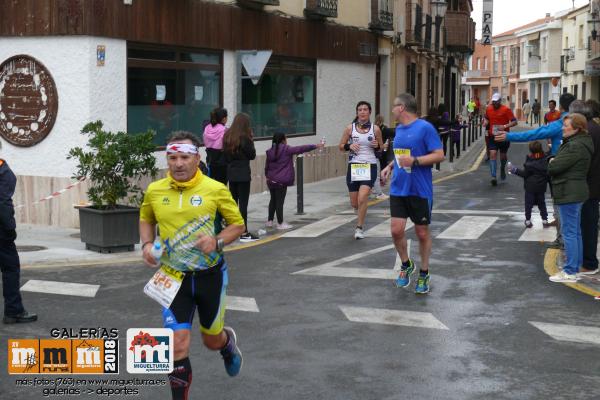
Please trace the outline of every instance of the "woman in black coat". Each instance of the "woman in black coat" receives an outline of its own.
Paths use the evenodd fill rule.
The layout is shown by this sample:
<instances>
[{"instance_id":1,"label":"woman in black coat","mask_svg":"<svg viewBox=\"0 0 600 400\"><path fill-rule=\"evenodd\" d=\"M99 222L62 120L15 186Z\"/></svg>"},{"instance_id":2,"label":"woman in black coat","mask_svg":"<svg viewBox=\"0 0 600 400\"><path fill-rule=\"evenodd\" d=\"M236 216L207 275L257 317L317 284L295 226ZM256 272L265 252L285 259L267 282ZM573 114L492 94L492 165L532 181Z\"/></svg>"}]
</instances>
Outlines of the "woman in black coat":
<instances>
[{"instance_id":1,"label":"woman in black coat","mask_svg":"<svg viewBox=\"0 0 600 400\"><path fill-rule=\"evenodd\" d=\"M247 221L247 214L251 180L250 160L256 159L256 151L254 145L250 117L244 113L239 113L235 117L231 126L227 131L223 140L223 147L227 163L227 177L233 198L237 203L243 218L246 226L246 230L239 240L245 242L257 240L259 238L248 232Z\"/></svg>"}]
</instances>

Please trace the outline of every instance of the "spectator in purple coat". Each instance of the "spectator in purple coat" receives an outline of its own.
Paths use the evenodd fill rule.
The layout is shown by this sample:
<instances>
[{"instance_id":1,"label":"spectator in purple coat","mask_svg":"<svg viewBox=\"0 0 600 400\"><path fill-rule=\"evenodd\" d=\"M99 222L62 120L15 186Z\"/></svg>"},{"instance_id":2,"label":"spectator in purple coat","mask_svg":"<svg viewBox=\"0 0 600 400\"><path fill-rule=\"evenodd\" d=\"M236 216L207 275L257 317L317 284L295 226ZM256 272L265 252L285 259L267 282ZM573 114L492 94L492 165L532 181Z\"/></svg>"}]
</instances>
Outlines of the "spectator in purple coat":
<instances>
[{"instance_id":1,"label":"spectator in purple coat","mask_svg":"<svg viewBox=\"0 0 600 400\"><path fill-rule=\"evenodd\" d=\"M325 144L311 145L291 146L287 145L287 140L285 134L279 132L274 134L272 141L272 146L266 153L265 177L270 193L270 200L268 208L268 220L266 224L267 227L272 227L275 214L277 214L277 229L282 230L290 229L292 226L283 222L283 207L287 191L287 187L294 184L294 175L293 156L299 154L314 150L319 147L323 147Z\"/></svg>"}]
</instances>

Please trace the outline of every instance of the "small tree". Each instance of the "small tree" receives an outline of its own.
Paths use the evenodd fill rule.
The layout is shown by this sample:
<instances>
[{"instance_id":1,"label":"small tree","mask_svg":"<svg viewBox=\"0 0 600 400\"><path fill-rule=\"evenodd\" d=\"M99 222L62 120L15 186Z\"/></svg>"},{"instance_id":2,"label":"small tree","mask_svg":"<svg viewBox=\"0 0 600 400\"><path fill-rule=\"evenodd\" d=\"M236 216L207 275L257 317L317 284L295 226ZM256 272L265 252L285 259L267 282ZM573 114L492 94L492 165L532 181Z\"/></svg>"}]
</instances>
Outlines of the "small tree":
<instances>
[{"instance_id":1,"label":"small tree","mask_svg":"<svg viewBox=\"0 0 600 400\"><path fill-rule=\"evenodd\" d=\"M80 179L84 177L91 181L87 194L94 208L105 209L115 209L119 200L128 199L129 204L140 205L143 198L142 188L138 186L141 178L145 176L156 177L158 170L153 152L157 149L152 139L156 133L150 130L144 133L136 134L129 134L125 132L116 132L104 131L102 121L86 123L80 134L89 135L88 148L75 147L70 150L67 159L75 158L78 162L75 178Z\"/></svg>"}]
</instances>

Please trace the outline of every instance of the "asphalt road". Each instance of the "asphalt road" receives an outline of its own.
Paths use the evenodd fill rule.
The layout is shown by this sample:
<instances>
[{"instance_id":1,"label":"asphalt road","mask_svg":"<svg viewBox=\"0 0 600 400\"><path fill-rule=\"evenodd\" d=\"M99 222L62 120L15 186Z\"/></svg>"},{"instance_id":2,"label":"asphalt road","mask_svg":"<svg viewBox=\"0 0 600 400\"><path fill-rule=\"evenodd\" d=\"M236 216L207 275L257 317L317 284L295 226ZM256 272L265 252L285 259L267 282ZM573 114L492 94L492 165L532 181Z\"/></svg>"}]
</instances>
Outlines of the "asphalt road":
<instances>
[{"instance_id":1,"label":"asphalt road","mask_svg":"<svg viewBox=\"0 0 600 400\"><path fill-rule=\"evenodd\" d=\"M434 209L454 211L434 214L431 229L433 237L431 294L424 296L415 295L413 282L408 290L394 287L391 280L377 277L392 271L396 259L394 249L376 250L392 243L389 237L371 237L355 242L352 221L315 238L286 238L227 254L230 270L229 295L255 299L259 312L228 311L225 321L236 329L245 365L239 378L227 378L220 356L203 348L195 326L191 356L194 372L191 399L474 399L599 399L600 395L598 344L556 339L532 323L559 324L575 331L588 327L600 327L597 301L562 284L550 283L543 267L544 246L538 241L519 241L524 231L523 216L509 213L523 211L522 179L512 176L496 188L490 186L487 166L483 163L479 170L439 184L435 189ZM26 292L26 306L40 315L38 323L0 327L0 342L12 338L49 338L51 328L107 327L120 329L121 379L133 378L125 372L125 330L134 327L161 327L160 308L141 291L154 271L140 264L129 266L73 267L22 271L22 283L31 279L96 284L101 286L94 298ZM436 238L463 217L497 217L474 239ZM0 399L44 399L41 387L17 387L15 381L21 375L9 375L4 367L0 373ZM138 396L114 395L118 398L167 399L171 395L167 386L140 386ZM366 230L389 219L387 201L370 208ZM510 151L512 163L523 164L527 145L513 144ZM383 312L402 312L404 323L392 318L369 322ZM374 252L330 267L322 265L370 250ZM412 255L419 265L418 249L413 230L409 231ZM371 272L373 277L348 277L347 269L338 274L334 268L353 268L355 276L366 276ZM96 392L62 397L101 398ZM362 310L364 314L350 321L349 311ZM164 379L164 375L136 375L140 378ZM1 351L0 365L7 365L7 352ZM89 381L84 388L98 389ZM312 273L295 274L312 267ZM424 320L430 321L430 326L419 325ZM467 229L456 224L459 233Z\"/></svg>"}]
</instances>

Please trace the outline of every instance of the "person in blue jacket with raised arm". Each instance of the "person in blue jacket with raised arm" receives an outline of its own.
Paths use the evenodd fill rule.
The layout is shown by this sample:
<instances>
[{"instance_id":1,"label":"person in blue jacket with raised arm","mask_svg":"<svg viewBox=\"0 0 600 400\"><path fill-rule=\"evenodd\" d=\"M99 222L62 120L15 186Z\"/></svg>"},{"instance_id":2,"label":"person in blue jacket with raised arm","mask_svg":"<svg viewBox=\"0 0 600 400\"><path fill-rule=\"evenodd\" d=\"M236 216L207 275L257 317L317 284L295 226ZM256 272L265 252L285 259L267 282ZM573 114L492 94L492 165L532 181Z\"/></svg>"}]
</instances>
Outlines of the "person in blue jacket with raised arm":
<instances>
[{"instance_id":1,"label":"person in blue jacket with raised arm","mask_svg":"<svg viewBox=\"0 0 600 400\"><path fill-rule=\"evenodd\" d=\"M542 139L550 139L551 143L550 156L555 156L562 142L563 136L563 119L568 114L571 103L575 100L575 96L569 93L563 93L559 99L559 105L561 116L559 119L548 124L532 130L521 132L502 132L494 137L494 141L503 141L526 142ZM553 247L562 247L562 236L560 230L560 225L558 209L553 203L553 213L555 220L548 225L556 226L557 230L557 239L550 245Z\"/></svg>"},{"instance_id":2,"label":"person in blue jacket with raised arm","mask_svg":"<svg viewBox=\"0 0 600 400\"><path fill-rule=\"evenodd\" d=\"M551 139L551 146L550 155L556 155L562 141L563 135L562 129L563 127L563 118L568 114L570 104L576 99L571 93L565 93L560 96L559 102L561 114L561 118L546 125L544 125L532 130L521 132L501 132L493 138L497 142L509 141L512 142L527 142L542 139Z\"/></svg>"}]
</instances>

